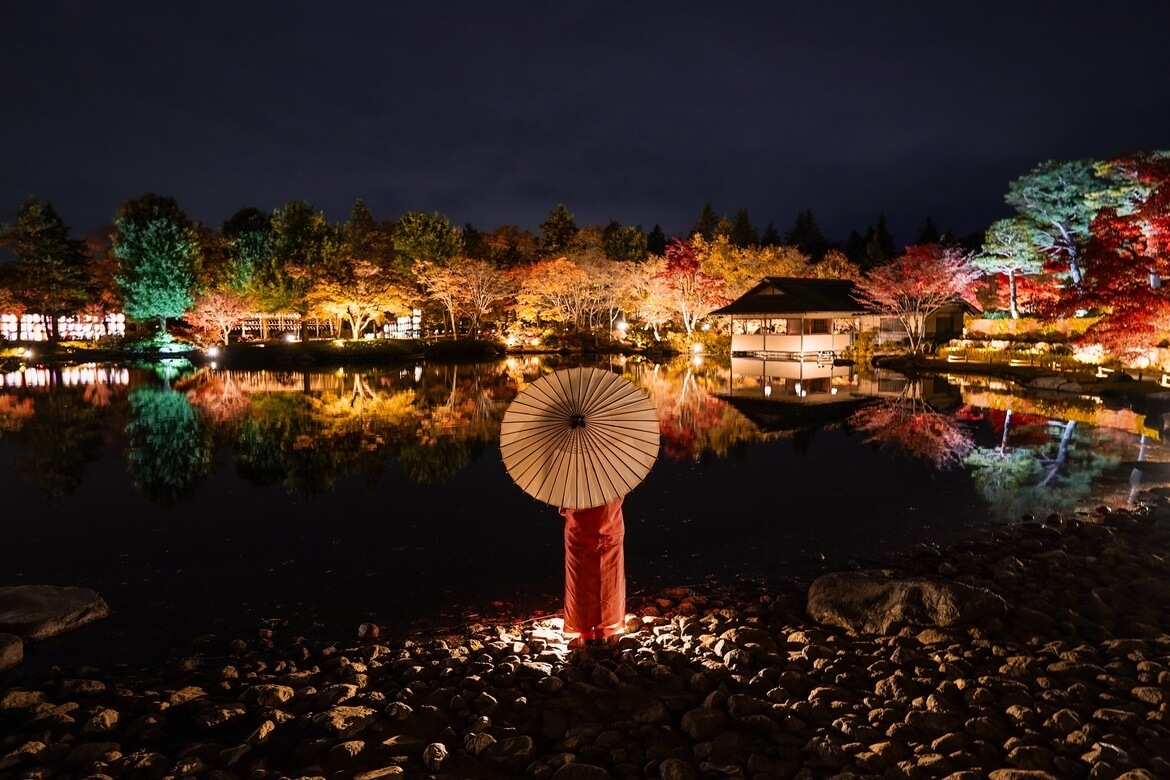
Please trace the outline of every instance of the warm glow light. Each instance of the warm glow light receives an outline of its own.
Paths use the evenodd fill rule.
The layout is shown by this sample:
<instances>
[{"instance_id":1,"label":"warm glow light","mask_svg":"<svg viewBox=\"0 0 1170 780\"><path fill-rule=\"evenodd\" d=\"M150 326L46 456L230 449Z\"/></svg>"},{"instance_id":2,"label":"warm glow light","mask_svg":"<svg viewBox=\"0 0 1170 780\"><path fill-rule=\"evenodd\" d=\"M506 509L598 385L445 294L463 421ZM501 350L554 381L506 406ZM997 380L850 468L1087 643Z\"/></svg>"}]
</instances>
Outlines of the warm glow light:
<instances>
[{"instance_id":1,"label":"warm glow light","mask_svg":"<svg viewBox=\"0 0 1170 780\"><path fill-rule=\"evenodd\" d=\"M345 341L341 339L335 339L333 343L334 343L334 345L340 348L345 346Z\"/></svg>"},{"instance_id":2,"label":"warm glow light","mask_svg":"<svg viewBox=\"0 0 1170 780\"><path fill-rule=\"evenodd\" d=\"M703 350L703 346L700 342L692 345L692 352L696 353L701 353Z\"/></svg>"},{"instance_id":3,"label":"warm glow light","mask_svg":"<svg viewBox=\"0 0 1170 780\"><path fill-rule=\"evenodd\" d=\"M801 383L797 382L796 384L795 382L794 389L795 391L799 396L802 392L802 388Z\"/></svg>"},{"instance_id":4,"label":"warm glow light","mask_svg":"<svg viewBox=\"0 0 1170 780\"><path fill-rule=\"evenodd\" d=\"M290 333L285 335L285 342L292 343L297 341L297 338L295 334Z\"/></svg>"},{"instance_id":5,"label":"warm glow light","mask_svg":"<svg viewBox=\"0 0 1170 780\"><path fill-rule=\"evenodd\" d=\"M33 351L30 349L26 349L23 354L24 359L31 359L33 356Z\"/></svg>"},{"instance_id":6,"label":"warm glow light","mask_svg":"<svg viewBox=\"0 0 1170 780\"><path fill-rule=\"evenodd\" d=\"M837 387L833 387L829 390L831 395L835 395L839 392Z\"/></svg>"},{"instance_id":7,"label":"warm glow light","mask_svg":"<svg viewBox=\"0 0 1170 780\"><path fill-rule=\"evenodd\" d=\"M218 347L213 346L206 349L206 354L211 357L216 357L219 355L219 351Z\"/></svg>"},{"instance_id":8,"label":"warm glow light","mask_svg":"<svg viewBox=\"0 0 1170 780\"><path fill-rule=\"evenodd\" d=\"M764 393L765 397L770 397L770 396L772 392L772 387L769 385L765 385L764 389Z\"/></svg>"}]
</instances>

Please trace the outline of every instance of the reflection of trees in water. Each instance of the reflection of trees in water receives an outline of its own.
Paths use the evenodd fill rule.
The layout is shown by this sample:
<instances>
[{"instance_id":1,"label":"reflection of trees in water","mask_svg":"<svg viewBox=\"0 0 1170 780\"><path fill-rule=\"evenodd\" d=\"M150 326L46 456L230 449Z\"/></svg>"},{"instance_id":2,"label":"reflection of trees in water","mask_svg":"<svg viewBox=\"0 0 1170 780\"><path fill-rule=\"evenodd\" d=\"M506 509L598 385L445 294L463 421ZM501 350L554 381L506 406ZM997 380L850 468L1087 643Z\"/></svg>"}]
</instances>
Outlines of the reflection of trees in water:
<instances>
[{"instance_id":1,"label":"reflection of trees in water","mask_svg":"<svg viewBox=\"0 0 1170 780\"><path fill-rule=\"evenodd\" d=\"M32 397L20 397L13 394L0 395L0 434L11 433L21 430L26 423L35 415L35 405Z\"/></svg>"},{"instance_id":2,"label":"reflection of trees in water","mask_svg":"<svg viewBox=\"0 0 1170 780\"><path fill-rule=\"evenodd\" d=\"M850 418L850 425L865 436L865 442L926 461L941 470L957 466L974 446L974 440L959 416L940 413L921 397L920 382L911 379L896 397L882 400L857 410Z\"/></svg>"},{"instance_id":3,"label":"reflection of trees in water","mask_svg":"<svg viewBox=\"0 0 1170 780\"><path fill-rule=\"evenodd\" d=\"M999 516L1007 520L1016 520L1027 514L1038 516L1071 512L1079 501L1090 495L1094 481L1107 470L1116 466L1120 459L1114 452L1117 436L1105 431L1088 429L1074 421L1052 421L1033 415L1017 416L1014 427L1012 411L993 416L993 423L1002 418L1002 431L998 447L976 447L963 461L972 468L975 487Z\"/></svg>"},{"instance_id":4,"label":"reflection of trees in water","mask_svg":"<svg viewBox=\"0 0 1170 780\"><path fill-rule=\"evenodd\" d=\"M129 414L126 431L130 439L127 461L128 470L136 487L149 499L164 502L180 499L191 495L199 483L210 471L212 462L211 427L202 419L184 394L170 389L143 386L131 391L129 398Z\"/></svg>"},{"instance_id":5,"label":"reflection of trees in water","mask_svg":"<svg viewBox=\"0 0 1170 780\"><path fill-rule=\"evenodd\" d=\"M658 411L665 455L675 460L699 460L707 455L726 456L734 447L762 438L758 429L726 402L709 394L701 380L705 378L684 364L670 369L656 364L652 369L638 372L633 380L647 390Z\"/></svg>"},{"instance_id":6,"label":"reflection of trees in water","mask_svg":"<svg viewBox=\"0 0 1170 780\"><path fill-rule=\"evenodd\" d=\"M88 463L100 457L101 439L101 423L96 409L87 402L82 388L53 385L48 394L37 397L34 413L30 414L16 438L27 447L27 452L15 461L17 469L24 479L35 485L46 495L56 500L73 493L83 479ZM28 397L26 408L31 412L33 401Z\"/></svg>"}]
</instances>

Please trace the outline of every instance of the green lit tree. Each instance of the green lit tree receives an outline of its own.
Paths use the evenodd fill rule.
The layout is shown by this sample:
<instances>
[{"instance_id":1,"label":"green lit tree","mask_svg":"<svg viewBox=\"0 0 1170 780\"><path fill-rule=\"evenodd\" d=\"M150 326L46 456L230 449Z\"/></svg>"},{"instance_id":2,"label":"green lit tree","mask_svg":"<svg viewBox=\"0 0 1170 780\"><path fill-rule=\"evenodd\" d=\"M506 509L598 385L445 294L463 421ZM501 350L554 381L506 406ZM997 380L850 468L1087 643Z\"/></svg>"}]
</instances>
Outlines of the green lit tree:
<instances>
[{"instance_id":1,"label":"green lit tree","mask_svg":"<svg viewBox=\"0 0 1170 780\"><path fill-rule=\"evenodd\" d=\"M1082 159L1070 161L1046 161L1010 184L1004 201L1016 208L1032 229L1036 247L1050 262L1066 265L1074 286L1080 286L1083 277L1082 254L1089 235L1089 228L1097 209L1091 196L1103 187L1102 182L1095 177L1093 160Z\"/></svg>"},{"instance_id":2,"label":"green lit tree","mask_svg":"<svg viewBox=\"0 0 1170 780\"><path fill-rule=\"evenodd\" d=\"M252 293L256 291L254 285L260 272L271 264L272 248L272 216L253 208L246 208L239 211L223 224L221 231L227 255L226 283L233 291L239 293Z\"/></svg>"},{"instance_id":3,"label":"green lit tree","mask_svg":"<svg viewBox=\"0 0 1170 780\"><path fill-rule=\"evenodd\" d=\"M1044 261L1033 241L1033 233L1027 220L1017 217L997 221L988 228L981 251L971 258L971 264L985 274L1004 274L1008 277L1009 293L1009 309L1012 318L1019 318L1019 311L1017 297L1017 275L1041 273Z\"/></svg>"},{"instance_id":4,"label":"green lit tree","mask_svg":"<svg viewBox=\"0 0 1170 780\"><path fill-rule=\"evenodd\" d=\"M116 215L112 249L119 262L118 282L126 315L138 321L157 320L160 333L166 333L166 320L183 316L193 303L200 262L199 239L195 225L182 211L174 199L150 193L126 202Z\"/></svg>"},{"instance_id":5,"label":"green lit tree","mask_svg":"<svg viewBox=\"0 0 1170 780\"><path fill-rule=\"evenodd\" d=\"M15 224L0 228L0 245L10 250L17 260L9 287L13 298L19 301L23 310L40 314L45 317L49 338L58 339L57 318L78 311L86 302L88 276L83 242L68 239L68 228L50 204L30 196L18 211Z\"/></svg>"},{"instance_id":6,"label":"green lit tree","mask_svg":"<svg viewBox=\"0 0 1170 780\"><path fill-rule=\"evenodd\" d=\"M406 268L418 261L445 264L462 252L463 241L460 229L452 225L447 217L437 212L430 214L419 212L407 212L398 220L393 233L393 247L400 261Z\"/></svg>"},{"instance_id":7,"label":"green lit tree","mask_svg":"<svg viewBox=\"0 0 1170 780\"><path fill-rule=\"evenodd\" d=\"M615 220L611 220L607 226L602 230L602 248L607 259L622 262L640 262L645 259L647 252L647 240L640 226L623 226Z\"/></svg>"},{"instance_id":8,"label":"green lit tree","mask_svg":"<svg viewBox=\"0 0 1170 780\"><path fill-rule=\"evenodd\" d=\"M272 215L272 250L269 264L259 272L257 288L258 298L262 310L269 313L294 312L300 316L302 339L305 335L305 320L310 304L308 293L321 279L335 279L343 273L340 258L341 232L337 226L327 221L322 213L304 201L292 201Z\"/></svg>"}]
</instances>

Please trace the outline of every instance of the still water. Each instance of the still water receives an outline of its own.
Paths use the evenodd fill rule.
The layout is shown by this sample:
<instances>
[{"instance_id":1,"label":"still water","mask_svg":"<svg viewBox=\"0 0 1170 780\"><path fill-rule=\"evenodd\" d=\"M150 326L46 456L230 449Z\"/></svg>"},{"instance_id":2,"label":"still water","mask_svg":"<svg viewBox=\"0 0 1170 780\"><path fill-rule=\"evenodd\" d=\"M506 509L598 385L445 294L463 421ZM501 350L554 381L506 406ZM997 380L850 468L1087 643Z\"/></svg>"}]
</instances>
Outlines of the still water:
<instances>
[{"instance_id":1,"label":"still water","mask_svg":"<svg viewBox=\"0 0 1170 780\"><path fill-rule=\"evenodd\" d=\"M84 651L98 665L139 667L163 661L199 635L248 636L267 618L284 618L296 632L348 638L366 620L394 631L425 624L453 627L482 618L559 609L562 580L562 518L512 485L498 453L499 422L509 401L536 377L569 363L533 357L480 364L272 371L197 370L189 366L36 368L0 376L0 584L42 583L91 587L107 599L113 615L88 628L29 649L31 661ZM910 382L897 375L860 377L847 368L817 382L747 377L698 359L666 365L617 358L599 363L645 387L660 413L664 446L655 467L625 501L627 574L632 595L676 585L800 578L905 552L920 542L951 542L991 523L1129 500L1141 477L1134 464L1163 459L1161 444L1139 415L1080 398L1029 398L993 381L949 377Z\"/></svg>"}]
</instances>

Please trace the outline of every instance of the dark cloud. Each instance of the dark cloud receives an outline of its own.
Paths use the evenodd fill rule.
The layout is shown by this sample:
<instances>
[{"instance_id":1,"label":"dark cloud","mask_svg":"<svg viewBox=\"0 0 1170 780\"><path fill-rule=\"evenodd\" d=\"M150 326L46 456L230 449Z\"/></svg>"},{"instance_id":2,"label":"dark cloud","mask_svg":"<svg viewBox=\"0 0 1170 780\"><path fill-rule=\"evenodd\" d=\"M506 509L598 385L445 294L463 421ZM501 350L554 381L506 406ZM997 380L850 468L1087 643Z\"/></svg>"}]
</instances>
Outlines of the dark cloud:
<instances>
[{"instance_id":1,"label":"dark cloud","mask_svg":"<svg viewBox=\"0 0 1170 780\"><path fill-rule=\"evenodd\" d=\"M898 236L909 240L927 215L963 233L1006 213L1001 198L1008 182L1043 159L1108 155L1136 148L1170 146L1170 81L1165 75L1163 38L1170 7L1162 3L982 3L975 5L841 3L612 3L562 7L543 4L349 4L337 9L314 3L41 3L10 9L1 32L5 117L0 124L0 215L11 215L27 193L49 198L80 231L108 220L122 201L149 189L172 195L197 219L216 225L242 206L273 208L290 199L306 199L340 220L358 196L387 219L409 209L445 211L456 223L538 225L554 204L564 201L582 222L619 220L681 232L708 200L727 214L745 205L761 225L771 220L785 230L800 209L812 208L826 231L840 238L885 212Z\"/></svg>"}]
</instances>

